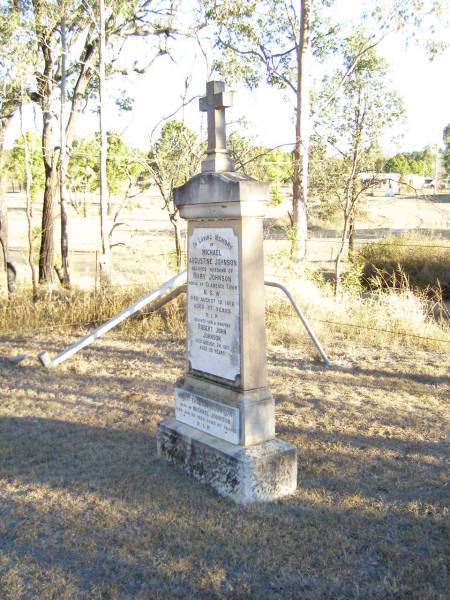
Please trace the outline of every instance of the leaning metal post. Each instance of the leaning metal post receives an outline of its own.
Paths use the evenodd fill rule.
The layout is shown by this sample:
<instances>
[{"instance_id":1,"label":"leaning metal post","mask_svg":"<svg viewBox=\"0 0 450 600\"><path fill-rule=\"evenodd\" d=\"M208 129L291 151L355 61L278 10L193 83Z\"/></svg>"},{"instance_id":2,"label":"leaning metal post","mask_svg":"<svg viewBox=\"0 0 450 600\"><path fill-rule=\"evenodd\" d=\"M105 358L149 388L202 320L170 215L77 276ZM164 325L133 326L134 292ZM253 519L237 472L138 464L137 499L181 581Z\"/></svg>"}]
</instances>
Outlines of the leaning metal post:
<instances>
[{"instance_id":1,"label":"leaning metal post","mask_svg":"<svg viewBox=\"0 0 450 600\"><path fill-rule=\"evenodd\" d=\"M186 282L186 270L178 274L169 280L160 287L149 294L146 295L92 332L76 342L52 359L47 352L42 352L38 354L38 358L43 366L49 369L57 366L64 361L72 356L80 350L92 343L93 341L112 329L120 323L150 303L159 299L167 292L172 300L175 296L175 288L181 289Z\"/></svg>"},{"instance_id":2,"label":"leaning metal post","mask_svg":"<svg viewBox=\"0 0 450 600\"><path fill-rule=\"evenodd\" d=\"M275 287L281 289L286 295L290 301L294 309L301 320L308 334L315 345L321 356L324 362L327 366L331 366L331 362L311 328L306 318L302 313L289 290L282 284L276 281L272 280L265 280L265 286Z\"/></svg>"},{"instance_id":3,"label":"leaning metal post","mask_svg":"<svg viewBox=\"0 0 450 600\"><path fill-rule=\"evenodd\" d=\"M128 318L147 305L153 303L153 310L156 310L182 293L186 291L186 271L183 271L154 291L145 296L129 307L80 340L74 343L62 352L52 359L46 351L42 352L38 354L39 360L43 366L49 369L57 366L81 350ZM298 306L289 290L281 283L271 280L266 280L264 285L281 289L287 296L304 326L308 334L318 350L325 364L330 367L331 362L311 328L308 322ZM15 364L21 362L28 355L22 355L8 359Z\"/></svg>"}]
</instances>

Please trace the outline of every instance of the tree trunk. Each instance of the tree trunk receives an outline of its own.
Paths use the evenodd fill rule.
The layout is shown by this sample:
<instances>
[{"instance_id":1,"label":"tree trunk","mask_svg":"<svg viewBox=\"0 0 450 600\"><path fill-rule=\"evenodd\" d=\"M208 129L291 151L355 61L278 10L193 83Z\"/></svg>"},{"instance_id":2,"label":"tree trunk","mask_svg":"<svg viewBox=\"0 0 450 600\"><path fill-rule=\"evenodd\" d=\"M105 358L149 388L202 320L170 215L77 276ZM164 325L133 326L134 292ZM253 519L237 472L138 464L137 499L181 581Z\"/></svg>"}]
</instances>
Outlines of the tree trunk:
<instances>
[{"instance_id":1,"label":"tree trunk","mask_svg":"<svg viewBox=\"0 0 450 600\"><path fill-rule=\"evenodd\" d=\"M34 0L35 18L40 50L44 61L44 68L37 78L37 98L42 111L43 124L42 131L42 152L45 174L45 179L41 231L41 240L39 258L39 283L50 287L54 281L54 230L55 208L58 182L57 165L57 157L54 149L52 136L53 131L52 96L55 83L53 71L54 64L51 46L47 31L42 24L43 19L41 2Z\"/></svg>"},{"instance_id":2,"label":"tree trunk","mask_svg":"<svg viewBox=\"0 0 450 600\"><path fill-rule=\"evenodd\" d=\"M58 190L58 176L57 169L54 163L56 157L52 146L51 135L52 130L50 116L44 117L44 124L42 139L44 159L45 179L44 196L42 213L41 234L41 241L39 257L39 283L45 285L51 285L54 281L54 255L55 251L54 242L54 226L56 201Z\"/></svg>"},{"instance_id":3,"label":"tree trunk","mask_svg":"<svg viewBox=\"0 0 450 600\"><path fill-rule=\"evenodd\" d=\"M179 227L179 223L176 214L169 214L170 221L174 228L174 237L176 256L176 261L177 269L180 270L181 268L182 260L181 239Z\"/></svg>"},{"instance_id":4,"label":"tree trunk","mask_svg":"<svg viewBox=\"0 0 450 600\"><path fill-rule=\"evenodd\" d=\"M309 123L309 94L308 61L310 45L310 24L311 0L300 0L300 33L296 51L297 55L297 86L296 109L296 132L293 165L293 203L292 224L294 231L291 253L294 260L304 260L306 256L308 188L308 157L309 135L308 129Z\"/></svg>"},{"instance_id":5,"label":"tree trunk","mask_svg":"<svg viewBox=\"0 0 450 600\"><path fill-rule=\"evenodd\" d=\"M10 122L10 118L0 121L0 242L2 257L3 268L5 272L7 289L9 295L14 294L16 290L16 270L10 259L8 243L8 214L5 197L2 162L3 160L3 153L4 137L7 126Z\"/></svg>"},{"instance_id":6,"label":"tree trunk","mask_svg":"<svg viewBox=\"0 0 450 600\"><path fill-rule=\"evenodd\" d=\"M59 178L58 168L59 154L53 147L52 134L52 98L56 84L54 71L55 65L53 58L53 30L47 28L45 24L45 12L41 0L32 0L35 16L35 27L39 46L44 62L44 68L42 73L38 73L36 78L37 90L33 98L39 105L42 111L43 124L42 131L42 148L45 173L45 181L40 252L39 257L39 283L48 285L54 282L54 230L55 210L58 192ZM96 50L96 43L86 43L80 62L80 72L74 88L71 100L71 110L65 131L66 137L66 147L70 149L76 128L77 118L80 113L87 86L92 76L92 66ZM92 24L88 33L88 38L96 24Z\"/></svg>"},{"instance_id":7,"label":"tree trunk","mask_svg":"<svg viewBox=\"0 0 450 600\"><path fill-rule=\"evenodd\" d=\"M37 297L37 281L33 253L33 243L32 220L32 208L31 193L32 175L30 165L28 144L23 125L23 105L21 104L19 108L20 116L20 127L24 148L25 174L26 211L27 223L28 255L28 262L31 272L33 299L34 302Z\"/></svg>"},{"instance_id":8,"label":"tree trunk","mask_svg":"<svg viewBox=\"0 0 450 600\"><path fill-rule=\"evenodd\" d=\"M339 297L341 281L341 261L350 228L354 226L356 204L358 196L355 193L355 188L360 147L360 136L358 131L354 138L355 142L354 148L352 154L352 168L345 186L345 198L343 207L344 219L344 226L340 246L336 257L335 266L335 298Z\"/></svg>"},{"instance_id":9,"label":"tree trunk","mask_svg":"<svg viewBox=\"0 0 450 600\"><path fill-rule=\"evenodd\" d=\"M354 210L350 216L349 222L348 243L348 257L349 261L352 261L354 257L354 250L355 228L355 215Z\"/></svg>"},{"instance_id":10,"label":"tree trunk","mask_svg":"<svg viewBox=\"0 0 450 600\"><path fill-rule=\"evenodd\" d=\"M66 97L66 56L67 52L66 35L66 26L64 15L61 24L61 39L62 53L61 64L60 119L60 145L61 149L60 162L60 213L61 235L61 282L64 287L70 289L70 281L69 258L68 259L69 249L67 223L66 175L67 171L67 158L66 135L64 123L64 109Z\"/></svg>"},{"instance_id":11,"label":"tree trunk","mask_svg":"<svg viewBox=\"0 0 450 600\"><path fill-rule=\"evenodd\" d=\"M111 286L111 255L109 238L108 219L108 188L106 162L107 160L107 133L105 127L105 103L106 99L105 88L105 11L104 0L99 0L99 26L100 32L99 55L99 111L100 133L100 218L101 236L102 254L100 262L100 281L102 289Z\"/></svg>"},{"instance_id":12,"label":"tree trunk","mask_svg":"<svg viewBox=\"0 0 450 600\"><path fill-rule=\"evenodd\" d=\"M14 294L16 290L16 271L14 266L10 260L8 244L8 214L5 197L4 181L0 169L0 241L2 261L3 268L6 275L6 282L7 290L9 295Z\"/></svg>"},{"instance_id":13,"label":"tree trunk","mask_svg":"<svg viewBox=\"0 0 450 600\"><path fill-rule=\"evenodd\" d=\"M348 234L349 224L349 215L344 213L344 226L342 234L341 241L336 257L335 262L335 287L334 291L336 300L340 294L341 283L342 267L342 259Z\"/></svg>"}]
</instances>

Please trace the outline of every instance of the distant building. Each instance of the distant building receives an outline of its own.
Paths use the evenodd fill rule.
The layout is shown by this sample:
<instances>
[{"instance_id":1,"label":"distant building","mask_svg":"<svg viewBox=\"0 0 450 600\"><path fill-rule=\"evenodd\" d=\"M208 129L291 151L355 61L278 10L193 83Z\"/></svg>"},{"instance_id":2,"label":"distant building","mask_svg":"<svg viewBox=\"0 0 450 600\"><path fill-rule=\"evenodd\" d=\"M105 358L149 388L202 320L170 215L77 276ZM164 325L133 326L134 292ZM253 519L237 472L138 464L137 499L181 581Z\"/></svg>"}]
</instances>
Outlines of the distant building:
<instances>
[{"instance_id":1,"label":"distant building","mask_svg":"<svg viewBox=\"0 0 450 600\"><path fill-rule=\"evenodd\" d=\"M406 174L408 175L403 175L402 180L413 188L411 191L414 192L414 190L420 190L426 187L426 181L429 180L434 181L434 178L426 177L421 175L413 174Z\"/></svg>"},{"instance_id":2,"label":"distant building","mask_svg":"<svg viewBox=\"0 0 450 600\"><path fill-rule=\"evenodd\" d=\"M401 175L397 173L370 173L360 173L359 177L363 185L368 187L368 193L372 193L372 195L378 195L393 196L399 193L400 189L400 183Z\"/></svg>"},{"instance_id":3,"label":"distant building","mask_svg":"<svg viewBox=\"0 0 450 600\"><path fill-rule=\"evenodd\" d=\"M375 196L379 195L390 196L406 191L412 193L425 187L429 187L429 181L434 182L433 178L423 176L414 174L384 173L367 173L359 173L362 184L368 186L368 193Z\"/></svg>"}]
</instances>

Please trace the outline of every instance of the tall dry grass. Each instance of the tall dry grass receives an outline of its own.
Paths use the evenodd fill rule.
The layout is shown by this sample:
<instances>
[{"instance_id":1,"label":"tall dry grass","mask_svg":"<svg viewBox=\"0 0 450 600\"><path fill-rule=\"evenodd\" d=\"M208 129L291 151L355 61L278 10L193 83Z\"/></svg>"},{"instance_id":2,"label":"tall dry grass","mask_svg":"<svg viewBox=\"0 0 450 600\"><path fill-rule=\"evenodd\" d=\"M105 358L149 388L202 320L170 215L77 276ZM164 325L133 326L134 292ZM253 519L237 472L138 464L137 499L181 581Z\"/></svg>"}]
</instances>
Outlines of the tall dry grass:
<instances>
[{"instance_id":1,"label":"tall dry grass","mask_svg":"<svg viewBox=\"0 0 450 600\"><path fill-rule=\"evenodd\" d=\"M354 340L362 344L377 345L393 344L411 347L419 346L426 348L439 346L450 351L450 313L441 295L437 289L431 299L428 290L413 289L407 277L403 277L396 287L387 287L381 281L377 287L375 280L371 291L367 292L361 284L358 269L355 273L349 272L344 279L340 297L336 300L332 283L325 280L320 274L307 271L300 275L285 270L276 278L288 287L317 334L323 342L332 345L342 337ZM268 319L269 328L273 342L287 346L298 343L300 331L303 333L301 324L282 292L269 289L267 293Z\"/></svg>"},{"instance_id":2,"label":"tall dry grass","mask_svg":"<svg viewBox=\"0 0 450 600\"><path fill-rule=\"evenodd\" d=\"M368 294L355 287L351 278L337 301L334 296L333 286L314 274L304 273L300 275L286 270L277 278L288 286L313 328L324 344L332 345L344 337L362 343L375 345L394 344L411 347L435 347L450 342L449 314L441 298L431 302L426 292L414 291L405 277L398 288L386 288L382 285ZM130 305L157 286L153 283L125 287L117 287L104 294L79 289L50 296L42 296L34 303L30 292L24 289L9 302L3 301L0 305L0 334L29 336L36 332L51 331L91 330ZM146 339L163 331L171 331L174 337L181 338L185 335L185 294L154 312L148 313L145 309L119 326L121 332L130 339ZM267 324L270 344L288 346L309 342L300 321L282 292L266 287Z\"/></svg>"},{"instance_id":3,"label":"tall dry grass","mask_svg":"<svg viewBox=\"0 0 450 600\"><path fill-rule=\"evenodd\" d=\"M36 332L53 331L63 332L81 328L90 330L110 319L158 286L152 283L147 285L117 286L104 293L89 290L74 288L70 291L59 291L50 295L41 295L34 301L30 290L23 288L9 300L0 303L0 333L26 335ZM131 337L146 337L163 330L172 330L177 337L184 332L184 302L182 298L177 298L157 311L151 312L144 309L120 325L121 330Z\"/></svg>"},{"instance_id":4,"label":"tall dry grass","mask_svg":"<svg viewBox=\"0 0 450 600\"><path fill-rule=\"evenodd\" d=\"M433 237L416 233L409 233L396 236L392 236L380 241L364 245L360 248L356 257L356 262L361 263L363 280L368 289L391 288L403 287L403 282L405 275L412 289L426 290L428 294L433 296L436 289L446 299L450 299L450 246L449 241L439 237Z\"/></svg>"}]
</instances>

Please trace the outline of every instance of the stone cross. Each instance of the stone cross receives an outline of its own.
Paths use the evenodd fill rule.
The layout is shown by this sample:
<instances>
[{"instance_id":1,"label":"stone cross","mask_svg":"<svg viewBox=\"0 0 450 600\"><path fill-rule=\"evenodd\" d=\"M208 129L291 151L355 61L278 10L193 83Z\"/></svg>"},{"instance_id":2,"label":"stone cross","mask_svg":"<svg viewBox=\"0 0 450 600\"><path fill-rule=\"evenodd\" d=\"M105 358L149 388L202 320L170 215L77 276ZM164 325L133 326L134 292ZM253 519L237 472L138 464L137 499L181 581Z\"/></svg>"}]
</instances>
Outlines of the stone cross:
<instances>
[{"instance_id":1,"label":"stone cross","mask_svg":"<svg viewBox=\"0 0 450 600\"><path fill-rule=\"evenodd\" d=\"M232 106L233 102L233 96L232 92L226 92L224 82L216 81L209 81L206 86L206 95L199 100L199 110L207 113L208 135L208 140L207 159L202 162L202 172L227 172L234 170L234 163L227 150L226 143L226 128L225 109Z\"/></svg>"}]
</instances>

